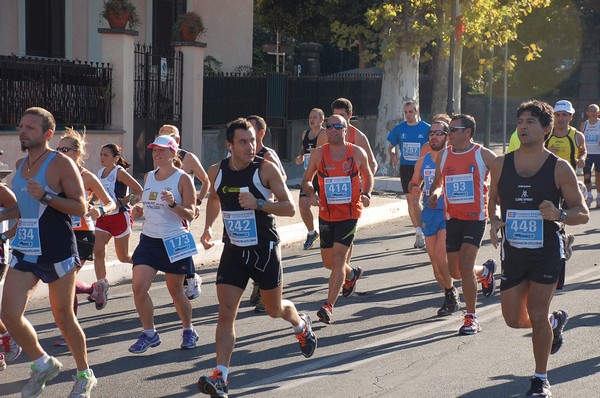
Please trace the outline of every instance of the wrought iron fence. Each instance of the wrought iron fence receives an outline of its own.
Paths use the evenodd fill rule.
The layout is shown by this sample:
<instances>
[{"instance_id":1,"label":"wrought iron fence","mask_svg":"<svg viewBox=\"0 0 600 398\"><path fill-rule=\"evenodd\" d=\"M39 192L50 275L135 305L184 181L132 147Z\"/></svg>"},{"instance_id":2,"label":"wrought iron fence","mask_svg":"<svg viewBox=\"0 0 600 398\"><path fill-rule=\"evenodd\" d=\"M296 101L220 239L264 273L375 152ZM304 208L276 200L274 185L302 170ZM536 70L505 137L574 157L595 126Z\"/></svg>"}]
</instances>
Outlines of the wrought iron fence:
<instances>
[{"instance_id":1,"label":"wrought iron fence","mask_svg":"<svg viewBox=\"0 0 600 398\"><path fill-rule=\"evenodd\" d=\"M204 76L204 99L203 122L204 126L217 126L222 125L238 117L253 114L267 116L282 116L288 120L306 120L310 111L313 107L320 107L328 114L331 103L337 98L342 97L350 99L358 115L364 116L371 115L376 115L381 92L381 75L317 76L302 77L292 76L286 76L285 93L286 102L285 115L269 115L266 107L268 94L271 90L268 86L268 75L217 74Z\"/></svg>"},{"instance_id":2,"label":"wrought iron fence","mask_svg":"<svg viewBox=\"0 0 600 398\"><path fill-rule=\"evenodd\" d=\"M181 120L182 114L182 92L183 52L169 49L162 49L139 43L135 44L135 71L134 82L135 86L134 107L134 116L156 120Z\"/></svg>"},{"instance_id":3,"label":"wrought iron fence","mask_svg":"<svg viewBox=\"0 0 600 398\"><path fill-rule=\"evenodd\" d=\"M104 63L11 56L0 56L0 129L14 129L25 109L32 106L40 106L52 112L59 127L70 126L77 128L102 129L111 124L112 76L112 69L108 63Z\"/></svg>"}]
</instances>

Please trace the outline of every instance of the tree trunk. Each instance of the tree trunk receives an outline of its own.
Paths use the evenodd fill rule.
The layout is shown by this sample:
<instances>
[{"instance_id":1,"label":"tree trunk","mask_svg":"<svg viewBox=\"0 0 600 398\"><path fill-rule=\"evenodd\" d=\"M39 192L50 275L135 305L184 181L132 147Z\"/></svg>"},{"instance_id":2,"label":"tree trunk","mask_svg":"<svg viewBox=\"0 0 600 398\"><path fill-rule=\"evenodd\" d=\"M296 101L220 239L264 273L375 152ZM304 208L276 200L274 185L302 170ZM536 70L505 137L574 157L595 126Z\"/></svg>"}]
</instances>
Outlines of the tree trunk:
<instances>
[{"instance_id":1,"label":"tree trunk","mask_svg":"<svg viewBox=\"0 0 600 398\"><path fill-rule=\"evenodd\" d=\"M449 43L438 38L436 49L432 59L433 65L432 71L433 77L432 103L431 110L432 119L434 115L446 112L448 92L449 74Z\"/></svg>"},{"instance_id":2,"label":"tree trunk","mask_svg":"<svg viewBox=\"0 0 600 398\"><path fill-rule=\"evenodd\" d=\"M379 165L378 175L398 175L398 166L391 168L387 154L387 136L390 130L398 124L403 118L403 104L407 101L412 100L418 103L419 83L418 79L419 75L419 55L412 55L405 51L399 51L394 58L385 62L381 94L378 110L378 116L375 142L372 142L372 148Z\"/></svg>"},{"instance_id":3,"label":"tree trunk","mask_svg":"<svg viewBox=\"0 0 600 398\"><path fill-rule=\"evenodd\" d=\"M455 113L457 114L462 113L461 109L462 91L462 84L461 86L462 78L462 61L463 47L461 43L457 41L455 51L455 65L454 88L454 98L455 100L454 105Z\"/></svg>"}]
</instances>

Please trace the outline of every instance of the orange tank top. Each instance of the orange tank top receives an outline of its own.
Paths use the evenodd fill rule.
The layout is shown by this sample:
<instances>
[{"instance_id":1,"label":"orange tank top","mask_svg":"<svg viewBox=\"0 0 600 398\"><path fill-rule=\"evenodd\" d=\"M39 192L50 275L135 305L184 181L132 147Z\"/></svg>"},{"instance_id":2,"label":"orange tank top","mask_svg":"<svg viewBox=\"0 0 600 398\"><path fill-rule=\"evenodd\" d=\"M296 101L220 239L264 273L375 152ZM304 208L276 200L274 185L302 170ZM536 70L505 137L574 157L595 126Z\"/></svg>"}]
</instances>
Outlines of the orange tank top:
<instances>
[{"instance_id":1,"label":"orange tank top","mask_svg":"<svg viewBox=\"0 0 600 398\"><path fill-rule=\"evenodd\" d=\"M346 152L343 158L339 161L334 161L331 156L328 143L323 145L321 161L318 166L318 175L320 192L319 203L319 217L327 221L339 221L360 218L362 211L362 203L360 200L360 191L359 170L355 162L354 155L354 145L350 143L346 143Z\"/></svg>"},{"instance_id":2,"label":"orange tank top","mask_svg":"<svg viewBox=\"0 0 600 398\"><path fill-rule=\"evenodd\" d=\"M440 166L442 171L446 219L455 218L461 220L487 220L488 189L485 183L489 172L483 160L481 152L482 146L475 143L472 148L464 152L453 152L451 146L443 153Z\"/></svg>"}]
</instances>

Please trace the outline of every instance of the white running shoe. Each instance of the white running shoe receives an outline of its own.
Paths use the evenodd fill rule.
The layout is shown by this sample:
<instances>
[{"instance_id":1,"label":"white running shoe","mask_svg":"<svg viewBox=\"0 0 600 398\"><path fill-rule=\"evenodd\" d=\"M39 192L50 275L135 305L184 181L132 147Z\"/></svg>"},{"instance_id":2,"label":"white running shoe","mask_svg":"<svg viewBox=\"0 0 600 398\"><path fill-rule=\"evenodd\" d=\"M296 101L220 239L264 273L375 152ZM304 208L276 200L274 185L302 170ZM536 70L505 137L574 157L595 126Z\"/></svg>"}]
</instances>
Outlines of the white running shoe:
<instances>
[{"instance_id":1,"label":"white running shoe","mask_svg":"<svg viewBox=\"0 0 600 398\"><path fill-rule=\"evenodd\" d=\"M194 273L194 278L186 278L186 283L184 287L185 289L185 293L189 300L195 299L200 296L201 292L202 278L198 274Z\"/></svg>"}]
</instances>

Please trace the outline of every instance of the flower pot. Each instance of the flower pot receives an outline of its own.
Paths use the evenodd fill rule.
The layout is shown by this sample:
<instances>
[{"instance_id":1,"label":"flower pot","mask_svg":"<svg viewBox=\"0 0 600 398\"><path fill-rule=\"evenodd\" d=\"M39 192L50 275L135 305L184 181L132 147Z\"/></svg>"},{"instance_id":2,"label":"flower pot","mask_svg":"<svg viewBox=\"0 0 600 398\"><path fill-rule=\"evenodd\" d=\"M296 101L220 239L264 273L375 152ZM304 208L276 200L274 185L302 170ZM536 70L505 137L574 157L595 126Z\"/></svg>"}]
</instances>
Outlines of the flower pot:
<instances>
[{"instance_id":1,"label":"flower pot","mask_svg":"<svg viewBox=\"0 0 600 398\"><path fill-rule=\"evenodd\" d=\"M124 12L120 15L117 15L113 12L109 12L106 18L109 24L110 28L115 29L124 29L129 21L130 16L128 12Z\"/></svg>"},{"instance_id":2,"label":"flower pot","mask_svg":"<svg viewBox=\"0 0 600 398\"><path fill-rule=\"evenodd\" d=\"M199 29L192 28L188 22L184 21L181 26L181 37L183 41L195 41L198 36L200 32Z\"/></svg>"}]
</instances>

